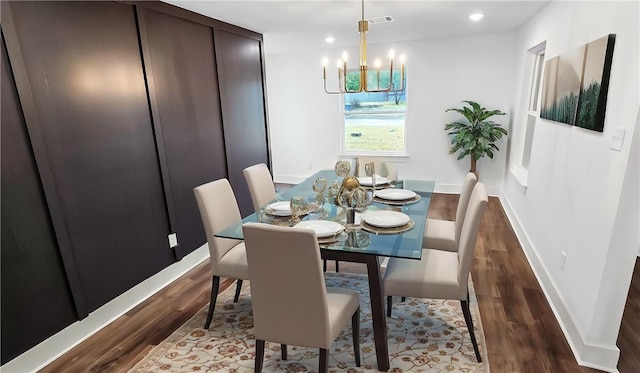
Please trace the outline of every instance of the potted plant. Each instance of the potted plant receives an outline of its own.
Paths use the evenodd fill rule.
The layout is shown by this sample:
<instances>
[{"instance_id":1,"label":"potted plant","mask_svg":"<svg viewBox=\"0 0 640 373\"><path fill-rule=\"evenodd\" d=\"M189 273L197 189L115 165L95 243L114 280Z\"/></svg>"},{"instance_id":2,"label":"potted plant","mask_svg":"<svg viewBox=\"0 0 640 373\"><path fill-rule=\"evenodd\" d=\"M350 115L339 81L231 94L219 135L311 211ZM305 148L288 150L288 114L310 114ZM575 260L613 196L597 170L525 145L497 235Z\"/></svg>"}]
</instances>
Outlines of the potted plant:
<instances>
[{"instance_id":1,"label":"potted plant","mask_svg":"<svg viewBox=\"0 0 640 373\"><path fill-rule=\"evenodd\" d=\"M477 160L485 156L493 159L494 151L500 150L495 143L504 135L507 135L507 131L498 124L487 119L493 116L507 114L499 110L488 110L477 103L473 101L462 101L468 105L461 108L449 108L445 112L454 111L463 115L466 120L460 120L449 123L445 125L445 129L451 137L451 147L449 151L450 155L458 152L458 160L462 159L467 156L471 156L471 164L470 171L477 175L476 164Z\"/></svg>"}]
</instances>

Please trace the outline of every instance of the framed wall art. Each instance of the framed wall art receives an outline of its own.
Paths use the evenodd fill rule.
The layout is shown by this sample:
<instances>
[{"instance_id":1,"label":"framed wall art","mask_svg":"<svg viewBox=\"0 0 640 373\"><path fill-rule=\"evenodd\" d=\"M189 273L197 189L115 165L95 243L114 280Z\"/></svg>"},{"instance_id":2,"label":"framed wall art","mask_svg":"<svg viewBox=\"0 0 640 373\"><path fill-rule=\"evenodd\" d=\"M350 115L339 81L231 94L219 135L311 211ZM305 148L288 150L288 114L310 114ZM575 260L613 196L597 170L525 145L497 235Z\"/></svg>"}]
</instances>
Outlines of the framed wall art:
<instances>
[{"instance_id":1,"label":"framed wall art","mask_svg":"<svg viewBox=\"0 0 640 373\"><path fill-rule=\"evenodd\" d=\"M610 34L606 36L581 46L573 51L557 56L547 61L544 75L542 95L542 106L540 112L540 118L569 124L596 131L603 132L609 79L611 69L615 39L615 34Z\"/></svg>"}]
</instances>

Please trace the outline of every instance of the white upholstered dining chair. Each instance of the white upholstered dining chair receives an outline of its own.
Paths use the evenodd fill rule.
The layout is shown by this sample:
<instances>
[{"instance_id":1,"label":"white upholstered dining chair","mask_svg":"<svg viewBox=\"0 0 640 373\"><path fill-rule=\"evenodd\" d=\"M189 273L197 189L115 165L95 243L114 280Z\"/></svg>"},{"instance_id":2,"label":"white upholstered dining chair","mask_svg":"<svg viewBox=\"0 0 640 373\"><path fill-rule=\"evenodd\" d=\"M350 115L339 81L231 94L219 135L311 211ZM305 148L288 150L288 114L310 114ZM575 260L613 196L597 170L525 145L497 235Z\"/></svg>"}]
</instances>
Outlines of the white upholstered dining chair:
<instances>
[{"instance_id":1,"label":"white upholstered dining chair","mask_svg":"<svg viewBox=\"0 0 640 373\"><path fill-rule=\"evenodd\" d=\"M364 164L374 162L375 174L385 177L390 180L396 180L397 174L395 168L390 164L375 157L365 157L359 156L356 160L356 177L362 177L366 176Z\"/></svg>"},{"instance_id":2,"label":"white upholstered dining chair","mask_svg":"<svg viewBox=\"0 0 640 373\"><path fill-rule=\"evenodd\" d=\"M261 163L245 168L243 171L244 176L247 183L255 211L259 211L264 206L271 201L276 200L276 192L271 173L270 172L266 164Z\"/></svg>"},{"instance_id":3,"label":"white upholstered dining chair","mask_svg":"<svg viewBox=\"0 0 640 373\"><path fill-rule=\"evenodd\" d=\"M387 296L387 316L391 317L392 305L392 296L410 297L436 299L455 299L460 300L462 309L478 363L482 361L475 336L469 305L468 278L475 244L481 221L488 202L488 197L483 183L477 183L471 195L457 251L453 252L430 249L423 249L421 260L415 260L395 258L390 259L383 278L384 292Z\"/></svg>"},{"instance_id":4,"label":"white upholstered dining chair","mask_svg":"<svg viewBox=\"0 0 640 373\"><path fill-rule=\"evenodd\" d=\"M436 219L427 219L423 239L422 247L424 248L448 251L456 251L458 248L458 243L462 229L467 209L472 192L477 182L477 177L474 173L470 172L466 176L462 188L457 205L455 221Z\"/></svg>"},{"instance_id":5,"label":"white upholstered dining chair","mask_svg":"<svg viewBox=\"0 0 640 373\"><path fill-rule=\"evenodd\" d=\"M248 186L255 211L257 212L268 203L276 199L276 192L270 171L264 163L260 163L246 168L243 171L244 176ZM335 271L339 273L339 263L336 259L335 264ZM324 270L326 273L327 267L327 263L325 259L324 264Z\"/></svg>"},{"instance_id":6,"label":"white upholstered dining chair","mask_svg":"<svg viewBox=\"0 0 640 373\"><path fill-rule=\"evenodd\" d=\"M247 223L243 227L248 263L251 276L251 291L256 349L255 372L261 372L264 358L265 341L280 343L282 348L282 359L287 360L287 345L292 345L320 349L319 372L328 372L328 350L351 317L352 333L356 365L360 367L359 338L359 296L357 292L325 286L320 257L320 251L315 232L311 230L283 227L259 223Z\"/></svg>"},{"instance_id":7,"label":"white upholstered dining chair","mask_svg":"<svg viewBox=\"0 0 640 373\"><path fill-rule=\"evenodd\" d=\"M193 189L207 237L212 273L212 285L209 308L204 328L208 329L211 322L216 302L221 277L237 279L236 292L234 298L234 303L238 301L239 296L242 285L242 280L249 280L249 274L244 241L215 237L214 234L242 219L241 218L235 195L227 179L220 179L199 186Z\"/></svg>"}]
</instances>

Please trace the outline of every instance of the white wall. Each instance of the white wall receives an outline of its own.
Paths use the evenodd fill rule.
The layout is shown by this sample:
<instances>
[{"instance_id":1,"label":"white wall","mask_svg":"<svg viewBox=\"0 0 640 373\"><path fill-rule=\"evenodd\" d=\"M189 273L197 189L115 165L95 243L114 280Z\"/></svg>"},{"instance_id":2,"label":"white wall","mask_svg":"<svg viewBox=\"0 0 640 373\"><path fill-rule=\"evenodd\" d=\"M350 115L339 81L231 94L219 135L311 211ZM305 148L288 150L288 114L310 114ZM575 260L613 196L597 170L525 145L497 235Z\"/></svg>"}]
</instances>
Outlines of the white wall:
<instances>
[{"instance_id":1,"label":"white wall","mask_svg":"<svg viewBox=\"0 0 640 373\"><path fill-rule=\"evenodd\" d=\"M508 113L512 110L516 60L515 35L494 34L460 38L415 41L388 45L369 45L368 55L373 59L376 55L385 56L388 49L393 48L397 54L404 53L407 57L408 102L407 123L407 145L408 159L397 160L398 176L404 178L424 178L436 180L438 189L459 188L469 167L469 159L457 161L456 156L448 154L450 140L444 130L444 124L460 118L456 113L444 113L447 108L460 106L462 100L474 100L490 109L499 109ZM321 59L326 56L336 60L343 50L293 51L283 54L269 54L269 35L265 33L266 72L269 112L269 119L274 178L278 182L296 182L320 169L332 168L339 158L341 135L341 122L339 96L323 93ZM500 191L506 160L506 137L498 144L501 149L493 159L483 158L478 163L480 178L494 191ZM497 122L506 126L511 120L509 116L494 117ZM357 46L349 50L350 56L357 56ZM334 66L330 64L328 75L336 74ZM310 162L314 169L306 169Z\"/></svg>"},{"instance_id":2,"label":"white wall","mask_svg":"<svg viewBox=\"0 0 640 373\"><path fill-rule=\"evenodd\" d=\"M524 65L523 57L528 49L546 40L546 60L611 33L617 34L608 96L604 134L541 119L536 124L528 178L528 188L525 192L510 174L506 175L504 190L506 207L531 263L543 286L578 360L584 364L614 371L620 353L615 345L638 246L638 181L630 181L638 177L639 159L630 152L639 106L639 2L553 2L518 32L517 48L519 55L518 80L522 80ZM619 126L627 130L622 152L609 149L611 130ZM524 114L519 111L515 116L515 137L525 128ZM560 270L560 253L567 253L565 269ZM513 92L520 102L523 98L521 86ZM511 166L517 165L519 154L511 154ZM518 102L515 107L527 106Z\"/></svg>"}]
</instances>

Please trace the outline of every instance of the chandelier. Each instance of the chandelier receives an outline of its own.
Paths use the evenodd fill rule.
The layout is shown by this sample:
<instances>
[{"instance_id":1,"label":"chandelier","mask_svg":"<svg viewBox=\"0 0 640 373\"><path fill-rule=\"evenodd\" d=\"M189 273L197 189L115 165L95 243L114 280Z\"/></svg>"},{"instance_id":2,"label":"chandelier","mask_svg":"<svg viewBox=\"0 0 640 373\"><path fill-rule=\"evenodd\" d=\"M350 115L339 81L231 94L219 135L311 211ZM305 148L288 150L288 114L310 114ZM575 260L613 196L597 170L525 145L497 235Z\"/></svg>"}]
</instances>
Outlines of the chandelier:
<instances>
[{"instance_id":1,"label":"chandelier","mask_svg":"<svg viewBox=\"0 0 640 373\"><path fill-rule=\"evenodd\" d=\"M404 90L405 70L404 59L404 55L400 55L400 65L401 63L399 86L394 86L394 62L395 54L392 49L389 53L389 75L388 84L381 87L380 72L381 62L378 58L374 63L375 73L374 88L370 90L368 82L369 68L368 70L366 53L367 49L366 40L366 34L368 30L368 22L364 17L364 0L362 0L362 18L358 23L358 30L360 35L359 56L359 87L356 89L348 89L347 78L349 74L347 66L348 54L344 52L341 59L337 60L338 82L338 91L331 91L327 90L327 69L328 59L324 57L323 64L323 73L324 89L327 94L337 94L367 92L399 92Z\"/></svg>"}]
</instances>

